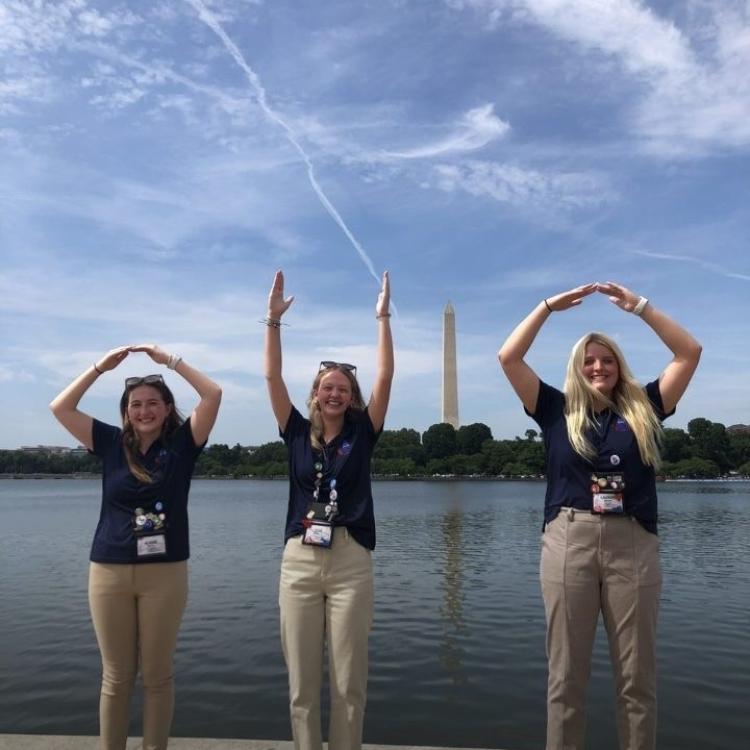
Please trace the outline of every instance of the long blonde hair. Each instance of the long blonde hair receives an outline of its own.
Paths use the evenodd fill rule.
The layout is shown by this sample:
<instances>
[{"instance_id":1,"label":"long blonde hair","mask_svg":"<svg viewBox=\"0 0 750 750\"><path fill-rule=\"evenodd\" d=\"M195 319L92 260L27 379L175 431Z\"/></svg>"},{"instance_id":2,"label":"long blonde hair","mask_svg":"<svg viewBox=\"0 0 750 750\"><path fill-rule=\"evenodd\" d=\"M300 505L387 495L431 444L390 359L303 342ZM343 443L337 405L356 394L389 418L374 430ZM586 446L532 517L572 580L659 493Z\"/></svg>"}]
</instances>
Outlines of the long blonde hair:
<instances>
[{"instance_id":1,"label":"long blonde hair","mask_svg":"<svg viewBox=\"0 0 750 750\"><path fill-rule=\"evenodd\" d=\"M642 461L646 465L657 468L660 462L660 449L663 433L661 423L644 389L636 380L626 362L620 349L612 339L602 333L592 332L584 336L574 345L569 358L564 386L566 423L569 440L574 450L585 459L593 459L597 453L585 436L586 430L594 426L592 415L596 407L604 405L625 420L634 434ZM620 376L609 399L592 387L583 374L587 346L593 342L605 347L610 350L617 361Z\"/></svg>"},{"instance_id":2,"label":"long blonde hair","mask_svg":"<svg viewBox=\"0 0 750 750\"><path fill-rule=\"evenodd\" d=\"M339 365L320 370L313 382L307 402L311 427L310 435L312 447L316 450L322 450L324 442L324 427L319 405L315 395L323 378L334 371L342 372L349 381L352 394L352 400L348 410L364 411L365 405L358 382L353 372L347 368Z\"/></svg>"}]
</instances>

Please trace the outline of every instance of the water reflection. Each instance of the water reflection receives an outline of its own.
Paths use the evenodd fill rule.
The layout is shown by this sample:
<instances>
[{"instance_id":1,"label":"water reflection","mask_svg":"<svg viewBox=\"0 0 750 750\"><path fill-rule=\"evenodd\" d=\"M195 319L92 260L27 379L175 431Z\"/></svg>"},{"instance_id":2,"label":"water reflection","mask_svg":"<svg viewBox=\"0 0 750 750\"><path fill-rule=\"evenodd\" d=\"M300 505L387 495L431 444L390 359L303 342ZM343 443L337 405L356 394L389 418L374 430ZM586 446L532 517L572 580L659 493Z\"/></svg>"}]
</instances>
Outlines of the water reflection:
<instances>
[{"instance_id":1,"label":"water reflection","mask_svg":"<svg viewBox=\"0 0 750 750\"><path fill-rule=\"evenodd\" d=\"M443 601L440 611L443 623L443 632L440 650L442 665L450 674L455 685L461 685L466 681L462 671L462 650L460 637L464 631L463 612L464 596L462 590L462 581L463 577L462 564L463 553L462 546L462 511L455 506L442 516L440 522L444 561L442 586L443 590Z\"/></svg>"}]
</instances>

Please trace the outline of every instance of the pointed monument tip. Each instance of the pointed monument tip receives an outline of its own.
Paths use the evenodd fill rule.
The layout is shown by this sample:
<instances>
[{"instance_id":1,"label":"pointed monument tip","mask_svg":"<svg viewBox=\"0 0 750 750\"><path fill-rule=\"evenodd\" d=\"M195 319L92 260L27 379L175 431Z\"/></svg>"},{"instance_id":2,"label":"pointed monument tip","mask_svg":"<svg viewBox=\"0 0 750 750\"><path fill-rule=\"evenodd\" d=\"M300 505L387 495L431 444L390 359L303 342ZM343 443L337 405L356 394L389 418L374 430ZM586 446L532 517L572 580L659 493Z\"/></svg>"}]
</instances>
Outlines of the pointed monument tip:
<instances>
[{"instance_id":1,"label":"pointed monument tip","mask_svg":"<svg viewBox=\"0 0 750 750\"><path fill-rule=\"evenodd\" d=\"M454 309L450 301L448 301L444 309L444 313L454 313Z\"/></svg>"}]
</instances>

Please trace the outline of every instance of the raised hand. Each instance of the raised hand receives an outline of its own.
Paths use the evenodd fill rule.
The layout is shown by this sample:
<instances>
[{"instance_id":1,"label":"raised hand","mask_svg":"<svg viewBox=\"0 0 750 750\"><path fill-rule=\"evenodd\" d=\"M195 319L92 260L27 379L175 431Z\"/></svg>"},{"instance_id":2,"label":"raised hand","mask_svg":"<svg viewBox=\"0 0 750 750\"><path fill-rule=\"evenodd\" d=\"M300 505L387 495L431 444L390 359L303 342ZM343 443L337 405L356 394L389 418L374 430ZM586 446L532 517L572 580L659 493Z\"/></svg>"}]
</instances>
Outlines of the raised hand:
<instances>
[{"instance_id":1,"label":"raised hand","mask_svg":"<svg viewBox=\"0 0 750 750\"><path fill-rule=\"evenodd\" d=\"M165 365L169 362L169 355L163 350L155 344L141 344L129 347L130 352L141 352L146 353L156 364Z\"/></svg>"},{"instance_id":2,"label":"raised hand","mask_svg":"<svg viewBox=\"0 0 750 750\"><path fill-rule=\"evenodd\" d=\"M127 357L131 350L130 346L126 345L113 349L107 353L98 361L95 364L96 369L100 372L108 371L113 369L116 367Z\"/></svg>"},{"instance_id":3,"label":"raised hand","mask_svg":"<svg viewBox=\"0 0 750 750\"><path fill-rule=\"evenodd\" d=\"M384 271L382 278L382 283L376 304L376 317L383 317L389 315L390 295L390 283L388 271Z\"/></svg>"},{"instance_id":4,"label":"raised hand","mask_svg":"<svg viewBox=\"0 0 750 750\"><path fill-rule=\"evenodd\" d=\"M604 283L597 283L597 291L607 296L611 302L626 312L633 312L640 299L639 295L635 294L630 290L623 286L614 282L606 282Z\"/></svg>"},{"instance_id":5,"label":"raised hand","mask_svg":"<svg viewBox=\"0 0 750 750\"><path fill-rule=\"evenodd\" d=\"M559 312L581 304L584 298L599 290L596 281L588 284L580 286L568 291L549 297L545 300L546 304L550 311Z\"/></svg>"},{"instance_id":6,"label":"raised hand","mask_svg":"<svg viewBox=\"0 0 750 750\"><path fill-rule=\"evenodd\" d=\"M272 286L269 294L268 303L268 318L274 320L280 320L282 316L287 310L294 300L294 296L284 298L284 279L283 272L280 270L276 272Z\"/></svg>"}]
</instances>

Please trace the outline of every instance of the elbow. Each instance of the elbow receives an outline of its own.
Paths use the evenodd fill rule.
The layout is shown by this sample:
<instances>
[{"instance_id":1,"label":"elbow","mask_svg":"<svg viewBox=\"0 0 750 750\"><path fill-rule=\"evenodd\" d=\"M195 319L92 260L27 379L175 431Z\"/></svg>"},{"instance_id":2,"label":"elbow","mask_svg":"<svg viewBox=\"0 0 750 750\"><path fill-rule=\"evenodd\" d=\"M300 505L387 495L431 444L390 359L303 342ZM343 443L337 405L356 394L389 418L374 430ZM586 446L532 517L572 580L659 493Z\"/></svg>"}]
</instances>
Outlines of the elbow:
<instances>
[{"instance_id":1,"label":"elbow","mask_svg":"<svg viewBox=\"0 0 750 750\"><path fill-rule=\"evenodd\" d=\"M497 353L497 358L503 370L507 370L507 369L515 360L515 359L506 348L504 345Z\"/></svg>"},{"instance_id":2,"label":"elbow","mask_svg":"<svg viewBox=\"0 0 750 750\"><path fill-rule=\"evenodd\" d=\"M693 340L689 349L688 356L691 362L693 362L697 366L701 358L703 347L697 340Z\"/></svg>"}]
</instances>

